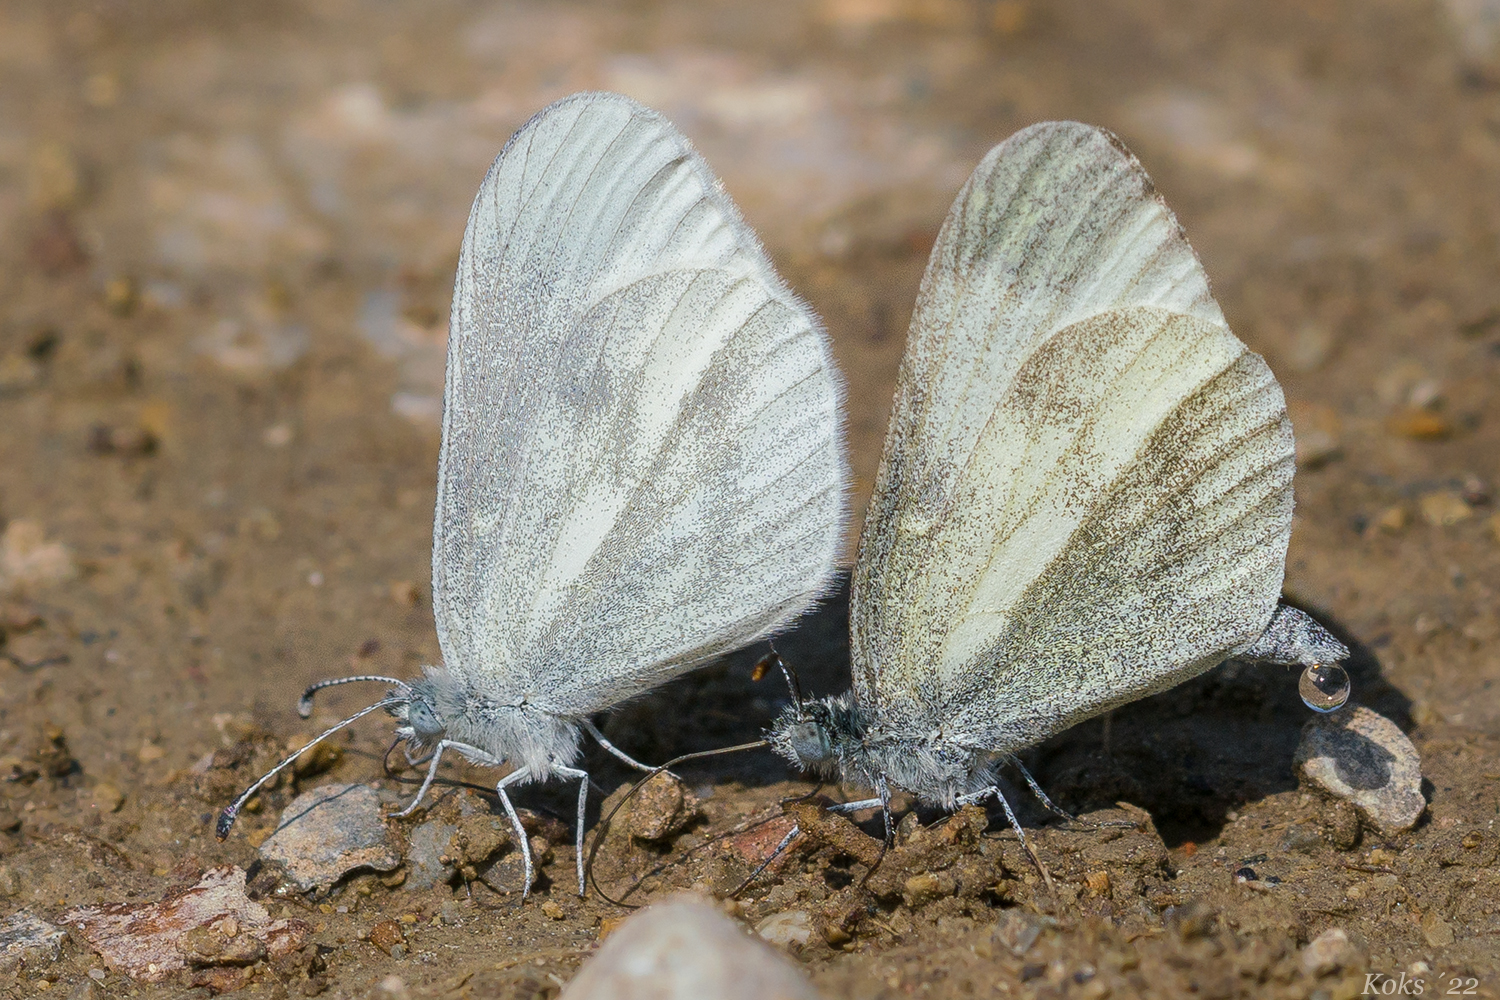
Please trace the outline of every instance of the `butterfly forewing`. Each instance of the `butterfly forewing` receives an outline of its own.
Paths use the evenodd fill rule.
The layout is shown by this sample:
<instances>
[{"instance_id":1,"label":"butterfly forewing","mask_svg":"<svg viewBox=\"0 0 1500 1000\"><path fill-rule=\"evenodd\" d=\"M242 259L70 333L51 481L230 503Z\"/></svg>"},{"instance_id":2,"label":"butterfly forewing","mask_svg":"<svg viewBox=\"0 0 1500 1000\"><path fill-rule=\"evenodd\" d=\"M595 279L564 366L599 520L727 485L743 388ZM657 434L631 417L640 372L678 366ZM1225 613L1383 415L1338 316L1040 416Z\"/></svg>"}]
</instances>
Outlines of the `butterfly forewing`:
<instances>
[{"instance_id":1,"label":"butterfly forewing","mask_svg":"<svg viewBox=\"0 0 1500 1000\"><path fill-rule=\"evenodd\" d=\"M1290 528L1292 441L1281 392L1266 366L1228 331L1196 257L1139 165L1108 133L1073 123L1051 123L1026 130L992 151L961 192L937 241L917 305L854 584L852 624L857 692L897 727L940 727L960 742L1000 750L1023 746L1102 710L1186 679L1257 638L1275 607Z\"/></svg>"},{"instance_id":2,"label":"butterfly forewing","mask_svg":"<svg viewBox=\"0 0 1500 1000\"><path fill-rule=\"evenodd\" d=\"M477 196L462 249L453 305L434 549L434 607L446 669L463 679L525 694L549 710L574 714L598 709L768 632L806 608L825 589L838 551L846 479L837 410L839 390L824 335L811 311L790 293L702 159L668 122L624 97L591 93L554 104L520 130L497 159Z\"/></svg>"}]
</instances>

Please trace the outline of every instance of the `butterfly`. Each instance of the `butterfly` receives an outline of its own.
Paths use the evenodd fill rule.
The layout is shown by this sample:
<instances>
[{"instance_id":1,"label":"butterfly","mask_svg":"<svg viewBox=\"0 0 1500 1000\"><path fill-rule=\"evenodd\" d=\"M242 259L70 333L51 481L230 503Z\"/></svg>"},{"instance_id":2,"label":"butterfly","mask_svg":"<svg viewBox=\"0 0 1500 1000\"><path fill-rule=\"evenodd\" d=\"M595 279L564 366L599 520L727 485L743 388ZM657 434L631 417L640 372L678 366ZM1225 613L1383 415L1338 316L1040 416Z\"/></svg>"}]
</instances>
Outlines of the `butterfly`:
<instances>
[{"instance_id":1,"label":"butterfly","mask_svg":"<svg viewBox=\"0 0 1500 1000\"><path fill-rule=\"evenodd\" d=\"M960 191L936 240L914 311L880 466L860 542L851 595L852 692L815 700L794 699L766 733L772 747L799 768L876 792L841 809L882 808L889 840L893 787L948 809L995 798L1027 842L997 783L997 769L1018 751L1110 709L1179 684L1231 657L1287 664L1328 664L1349 656L1347 648L1306 614L1279 601L1293 513L1294 447L1282 391L1268 365L1231 333L1196 254L1136 158L1109 132L1072 121L1028 127L990 151Z\"/></svg>"},{"instance_id":2,"label":"butterfly","mask_svg":"<svg viewBox=\"0 0 1500 1000\"><path fill-rule=\"evenodd\" d=\"M377 708L392 714L411 761L429 764L424 782L402 816L422 802L448 750L477 764L512 769L496 785L526 867L523 899L534 878L529 844L507 790L555 778L578 781L578 892L584 892L582 843L588 776L577 764L582 731L633 768L648 769L606 740L590 717L791 623L829 588L844 529L847 481L837 372L816 314L791 292L703 159L664 117L621 95L586 92L557 101L518 130L493 163L475 199L462 244L451 315L433 549L433 608L442 660L413 681L377 676L339 677L310 686L298 706L306 718L317 689L360 680L390 684L385 698L322 734L321 739ZM295 754L224 811L217 827L222 840L244 801Z\"/></svg>"}]
</instances>

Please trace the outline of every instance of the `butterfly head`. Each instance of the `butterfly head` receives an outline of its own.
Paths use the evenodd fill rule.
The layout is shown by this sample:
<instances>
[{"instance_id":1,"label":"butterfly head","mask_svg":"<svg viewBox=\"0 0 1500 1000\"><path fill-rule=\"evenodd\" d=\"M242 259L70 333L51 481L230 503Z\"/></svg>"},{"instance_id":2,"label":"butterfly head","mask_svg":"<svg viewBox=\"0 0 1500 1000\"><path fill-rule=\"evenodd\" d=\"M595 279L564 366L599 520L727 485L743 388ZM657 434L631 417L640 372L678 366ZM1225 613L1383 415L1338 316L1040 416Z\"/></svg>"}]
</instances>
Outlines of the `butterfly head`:
<instances>
[{"instance_id":1,"label":"butterfly head","mask_svg":"<svg viewBox=\"0 0 1500 1000\"><path fill-rule=\"evenodd\" d=\"M844 756L860 738L863 728L859 723L859 714L849 695L807 701L796 700L778 716L765 735L774 750L798 768L826 777L838 777Z\"/></svg>"},{"instance_id":2,"label":"butterfly head","mask_svg":"<svg viewBox=\"0 0 1500 1000\"><path fill-rule=\"evenodd\" d=\"M385 710L398 721L396 735L419 750L432 746L447 734L452 720L463 710L463 699L456 684L445 671L434 667L425 667L423 679L403 686L388 693L391 703Z\"/></svg>"}]
</instances>

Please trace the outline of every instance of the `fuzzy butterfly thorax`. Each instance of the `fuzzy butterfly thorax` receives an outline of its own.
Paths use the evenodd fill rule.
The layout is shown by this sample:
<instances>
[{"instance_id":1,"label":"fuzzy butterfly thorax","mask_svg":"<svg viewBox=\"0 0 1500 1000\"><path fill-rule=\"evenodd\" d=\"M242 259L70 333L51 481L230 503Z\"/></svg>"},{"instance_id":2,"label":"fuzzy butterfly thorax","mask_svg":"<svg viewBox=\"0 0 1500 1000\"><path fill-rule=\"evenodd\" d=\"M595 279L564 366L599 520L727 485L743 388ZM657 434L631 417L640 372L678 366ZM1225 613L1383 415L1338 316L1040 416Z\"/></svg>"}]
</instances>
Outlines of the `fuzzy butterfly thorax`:
<instances>
[{"instance_id":1,"label":"fuzzy butterfly thorax","mask_svg":"<svg viewBox=\"0 0 1500 1000\"><path fill-rule=\"evenodd\" d=\"M788 706L764 734L773 749L795 766L825 778L860 787L877 788L890 785L911 791L925 801L951 808L959 797L992 786L997 755L986 750L966 747L940 730L917 735L883 729L870 712L859 705L851 692Z\"/></svg>"},{"instance_id":2,"label":"fuzzy butterfly thorax","mask_svg":"<svg viewBox=\"0 0 1500 1000\"><path fill-rule=\"evenodd\" d=\"M577 723L542 709L522 696L506 697L484 692L457 679L440 667L424 667L424 678L409 685L404 699L387 709L398 722L397 735L409 743L413 751L427 753L443 739L478 748L525 771L535 780L544 780L554 774L559 766L570 767L579 755L579 728Z\"/></svg>"}]
</instances>

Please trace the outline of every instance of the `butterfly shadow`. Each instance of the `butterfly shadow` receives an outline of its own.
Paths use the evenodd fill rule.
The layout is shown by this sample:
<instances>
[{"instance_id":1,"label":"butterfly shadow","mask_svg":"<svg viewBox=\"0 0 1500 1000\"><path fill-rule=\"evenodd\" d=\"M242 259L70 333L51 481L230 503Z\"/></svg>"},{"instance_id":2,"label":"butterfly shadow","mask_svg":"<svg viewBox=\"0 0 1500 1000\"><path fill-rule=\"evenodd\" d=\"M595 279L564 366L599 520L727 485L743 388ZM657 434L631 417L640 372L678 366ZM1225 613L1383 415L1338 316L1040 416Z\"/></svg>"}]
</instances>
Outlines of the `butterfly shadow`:
<instances>
[{"instance_id":1,"label":"butterfly shadow","mask_svg":"<svg viewBox=\"0 0 1500 1000\"><path fill-rule=\"evenodd\" d=\"M1316 717L1296 691L1302 668L1230 661L1184 684L1079 725L1020 755L1046 792L1069 812L1084 813L1124 801L1148 810L1168 847L1215 838L1233 809L1298 786L1294 756L1304 725ZM752 669L768 648L760 642L614 710L601 724L605 734L639 759L651 761L753 741L790 698L776 670L752 681ZM807 696L846 691L850 684L848 621L849 578L844 574L835 593L775 641L775 648L796 671ZM1325 612L1302 606L1352 650L1347 667L1355 701L1385 715L1403 729L1410 728L1410 699L1385 679L1376 649L1389 639L1380 635L1366 645ZM767 749L696 761L683 774L693 785L736 783L750 789L805 779ZM606 790L639 777L604 753L591 748L588 767ZM1025 825L1039 825L1056 819L1017 781L1007 784ZM921 818L928 823L941 814L923 808Z\"/></svg>"},{"instance_id":2,"label":"butterfly shadow","mask_svg":"<svg viewBox=\"0 0 1500 1000\"><path fill-rule=\"evenodd\" d=\"M655 764L685 754L722 748L759 740L774 717L790 703L790 694L779 669L765 670L759 680L754 679L756 665L773 647L798 677L804 692L811 696L846 691L850 685L848 625L849 574L842 573L835 592L770 642L757 642L617 708L599 721L606 736L638 759ZM691 781L720 783L735 782L748 787L762 787L803 777L767 748L695 761L682 774ZM605 788L639 779L639 775L590 745L588 767Z\"/></svg>"}]
</instances>

